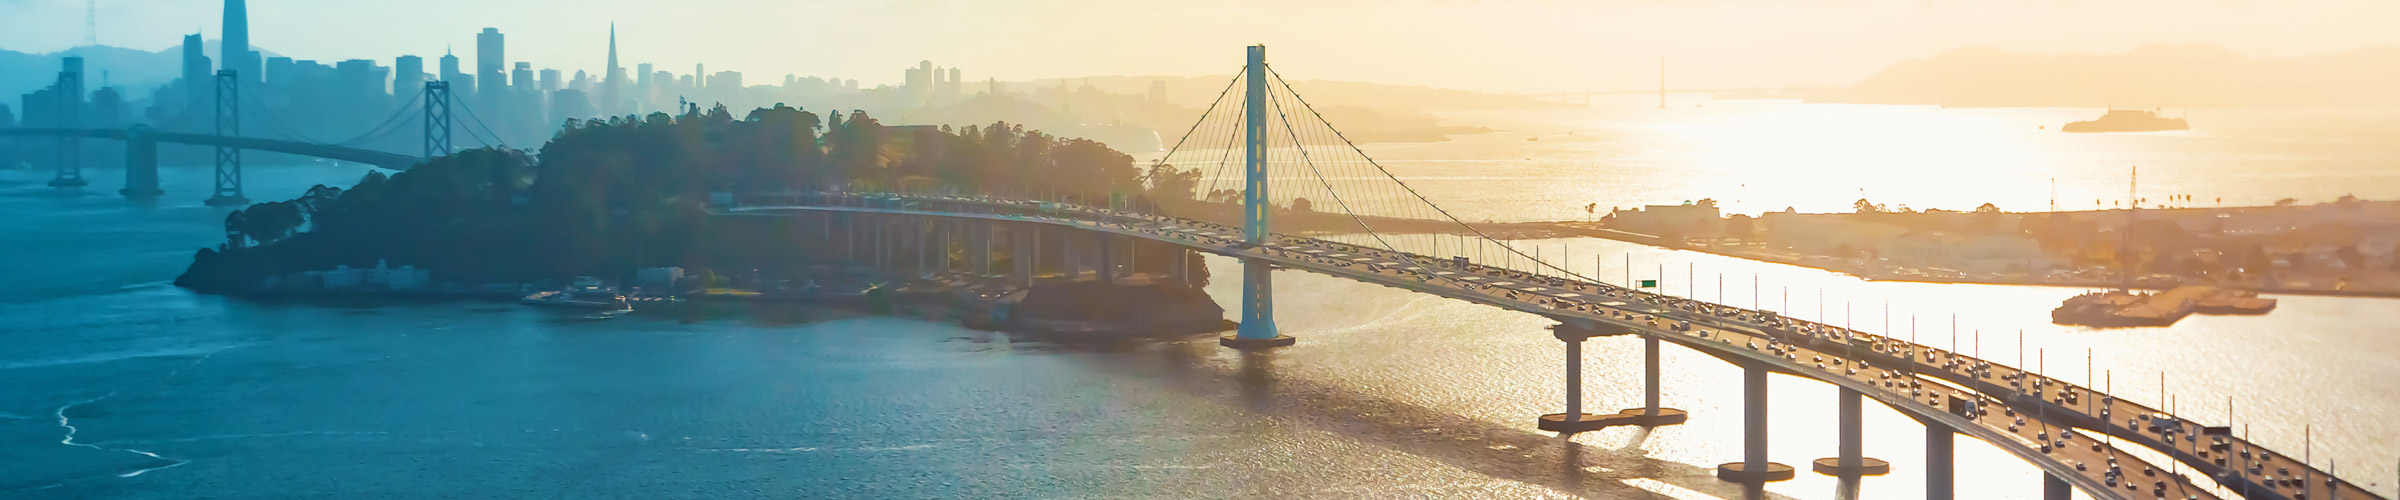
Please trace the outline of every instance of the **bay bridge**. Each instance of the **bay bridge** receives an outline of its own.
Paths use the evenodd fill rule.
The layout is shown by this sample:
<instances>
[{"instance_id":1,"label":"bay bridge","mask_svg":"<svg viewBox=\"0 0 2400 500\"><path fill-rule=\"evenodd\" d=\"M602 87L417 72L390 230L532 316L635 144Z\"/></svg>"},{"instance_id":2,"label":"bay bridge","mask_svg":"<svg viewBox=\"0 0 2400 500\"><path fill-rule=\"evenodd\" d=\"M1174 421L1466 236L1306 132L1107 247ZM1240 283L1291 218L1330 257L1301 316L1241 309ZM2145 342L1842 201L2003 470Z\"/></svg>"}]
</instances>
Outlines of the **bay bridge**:
<instances>
[{"instance_id":1,"label":"bay bridge","mask_svg":"<svg viewBox=\"0 0 2400 500\"><path fill-rule=\"evenodd\" d=\"M124 187L118 192L131 197L161 196L158 173L158 143L207 146L214 150L214 187L207 204L218 206L240 206L249 204L243 190L243 151L263 151L365 164L384 169L405 170L428 159L453 152L453 127L465 129L469 137L488 146L499 144L498 136L467 108L467 127L459 127L460 120L454 117L449 82L433 81L375 126L357 136L339 141L316 140L288 125L263 106L243 106L246 94L235 71L223 70L213 75L213 99L195 104L174 115L180 119L208 118L207 133L160 131L167 126L144 124L122 129L77 127L77 107L64 100L60 106L61 126L36 128L0 128L0 137L54 139L58 150L51 187L78 188L91 184L82 173L81 139L121 140L126 146ZM366 148L362 145L408 131L411 118L421 116L423 144L420 154L404 154ZM242 135L244 117L263 124L280 138ZM61 72L59 88L78 88L75 73ZM469 105L459 100L462 109Z\"/></svg>"},{"instance_id":2,"label":"bay bridge","mask_svg":"<svg viewBox=\"0 0 2400 500\"><path fill-rule=\"evenodd\" d=\"M1683 422L1686 414L1660 401L1660 351L1671 344L1742 368L1742 453L1715 468L1719 479L1753 486L1794 477L1795 467L1768 461L1768 374L1781 373L1838 386L1838 445L1808 467L1817 473L1847 477L1885 474L1891 462L1862 455L1862 411L1869 399L1912 418L1924 426L1926 499L1955 499L1955 440L1961 435L1984 441L2042 471L2042 499L2065 500L2075 492L2106 499L2387 499L2319 468L2310 460L2233 435L2231 417L2214 422L2161 409L2164 402L2141 402L2002 363L1852 328L1793 318L1781 313L1654 293L1635 283L1611 284L1570 270L1562 256L1544 258L1479 231L1413 190L1341 134L1267 64L1264 46L1251 46L1243 68L1152 173L1190 165L1200 172L1202 200L1183 205L1139 206L1115 201L957 193L816 192L744 194L723 216L782 218L844 232L852 243L871 240L878 268L914 252L914 272L963 271L1032 286L1037 261L1060 262L1068 279L1118 280L1130 273L1136 244L1173 248L1167 279L1189 283L1192 252L1235 258L1242 264L1239 328L1218 341L1228 348L1256 350L1296 345L1275 325L1274 271L1308 272L1542 316L1564 349L1562 412L1532 417L1537 429L1568 434L1616 426L1668 426ZM1608 336L1638 337L1644 344L1644 406L1605 414L1585 411L1581 346L1590 338ZM1009 269L995 269L994 252L1011 254ZM1313 229L1277 231L1277 225L1303 221Z\"/></svg>"}]
</instances>

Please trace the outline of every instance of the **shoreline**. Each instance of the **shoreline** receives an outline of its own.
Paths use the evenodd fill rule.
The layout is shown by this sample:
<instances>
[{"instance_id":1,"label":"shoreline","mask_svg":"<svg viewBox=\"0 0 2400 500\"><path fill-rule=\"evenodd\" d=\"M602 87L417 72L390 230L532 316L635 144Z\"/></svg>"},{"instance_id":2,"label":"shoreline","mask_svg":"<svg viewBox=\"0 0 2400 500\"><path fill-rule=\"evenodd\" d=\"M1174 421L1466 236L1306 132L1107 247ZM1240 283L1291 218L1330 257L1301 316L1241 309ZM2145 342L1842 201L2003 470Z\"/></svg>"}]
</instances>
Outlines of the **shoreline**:
<instances>
[{"instance_id":1,"label":"shoreline","mask_svg":"<svg viewBox=\"0 0 2400 500\"><path fill-rule=\"evenodd\" d=\"M1532 225L1549 227L1560 233L1640 244L1673 250L1682 250L1820 270L1858 277L1866 281L1941 284L1963 284L2068 288L2109 289L2121 288L2121 283L2101 281L2060 282L2034 279L1976 278L1972 277L1949 279L1930 277L1895 276L1804 263L1802 257L1763 252L1739 252L1707 247L1671 244L1656 236L1604 228L1576 226L1581 223L1552 221L1509 224L1516 226ZM2400 290L2387 291L2332 290L2271 287L2232 287L2253 290L2261 294L2359 298L2400 299ZM2136 285L2129 288L2136 290L2163 291L2175 286Z\"/></svg>"},{"instance_id":2,"label":"shoreline","mask_svg":"<svg viewBox=\"0 0 2400 500\"><path fill-rule=\"evenodd\" d=\"M872 316L945 321L976 330L1033 336L1056 340L1117 340L1211 335L1233 330L1239 323L1218 317L1163 321L1117 321L1045 317L1007 317L1008 311L1030 291L1057 289L1068 283L1038 283L1031 289L1018 289L986 299L972 299L976 285L950 285L939 280L891 281L885 287L858 294L776 294L744 289L728 289L731 293L706 292L687 295L642 295L625 297L634 307L627 314L676 314L710 306L788 306L834 309ZM256 290L205 293L252 301L293 302L339 306L346 302L472 303L583 313L602 312L528 306L519 302L522 294L472 291L357 290L307 292ZM1114 287L1141 287L1153 284L1114 283ZM1155 311L1175 306L1154 304L1142 307Z\"/></svg>"}]
</instances>

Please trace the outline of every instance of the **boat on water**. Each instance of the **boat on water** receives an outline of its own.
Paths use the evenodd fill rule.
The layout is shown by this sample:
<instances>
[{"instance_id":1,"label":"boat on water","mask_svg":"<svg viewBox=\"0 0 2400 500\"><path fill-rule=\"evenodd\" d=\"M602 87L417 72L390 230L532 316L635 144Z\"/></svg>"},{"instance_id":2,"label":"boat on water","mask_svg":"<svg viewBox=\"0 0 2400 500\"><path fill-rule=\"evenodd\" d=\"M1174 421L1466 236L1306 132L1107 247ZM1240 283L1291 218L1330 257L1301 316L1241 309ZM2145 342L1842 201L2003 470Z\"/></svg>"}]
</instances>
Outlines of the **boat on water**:
<instances>
[{"instance_id":1,"label":"boat on water","mask_svg":"<svg viewBox=\"0 0 2400 500\"><path fill-rule=\"evenodd\" d=\"M631 306L624 296L605 291L599 292L567 290L537 292L521 299L519 303L533 306L605 311L630 311Z\"/></svg>"},{"instance_id":2,"label":"boat on water","mask_svg":"<svg viewBox=\"0 0 2400 500\"><path fill-rule=\"evenodd\" d=\"M602 311L630 311L632 307L626 297L601 284L598 279L589 277L579 277L573 284L563 290L541 291L524 297L518 302L530 306Z\"/></svg>"},{"instance_id":3,"label":"boat on water","mask_svg":"<svg viewBox=\"0 0 2400 500\"><path fill-rule=\"evenodd\" d=\"M2167 118L2158 116L2155 110L2115 109L2111 108L2101 117L2094 120L2072 122L2061 127L2061 131L2073 133L2098 132L2134 132L2184 130L2189 130L2188 122L2182 118Z\"/></svg>"}]
</instances>

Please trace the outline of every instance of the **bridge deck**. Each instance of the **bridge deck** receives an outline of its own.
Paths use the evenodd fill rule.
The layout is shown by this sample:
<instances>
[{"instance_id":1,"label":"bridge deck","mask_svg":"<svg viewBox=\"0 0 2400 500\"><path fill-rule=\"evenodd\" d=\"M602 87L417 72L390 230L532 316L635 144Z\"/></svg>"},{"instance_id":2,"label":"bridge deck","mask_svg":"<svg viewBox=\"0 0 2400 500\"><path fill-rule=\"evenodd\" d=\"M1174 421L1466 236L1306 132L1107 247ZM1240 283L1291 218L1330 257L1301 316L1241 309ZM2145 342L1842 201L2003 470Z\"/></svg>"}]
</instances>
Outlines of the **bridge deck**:
<instances>
[{"instance_id":1,"label":"bridge deck","mask_svg":"<svg viewBox=\"0 0 2400 500\"><path fill-rule=\"evenodd\" d=\"M1591 325L1612 325L1726 358L1753 360L1780 371L1852 388L1905 413L1938 422L1988 442L2091 494L2119 498L2156 498L2154 488L2174 498L2219 498L2208 489L2075 430L2097 431L2165 455L2200 473L2202 482L2222 485L2248 498L2384 498L2351 484L2232 436L2200 437L2198 425L2154 409L1999 364L1885 337L1720 305L1595 283L1538 276L1472 264L1462 267L1441 259L1277 233L1269 245L1244 246L1240 228L1172 217L1013 200L929 197L897 200L906 209L840 205L862 200L846 196L828 203L743 207L728 212L740 215L773 215L794 212L845 212L977 219L1062 226L1164 242L1224 256L1265 261L1283 267L1400 288ZM1972 418L1947 412L1943 398L1955 393L2001 404ZM2154 432L2140 415L2154 415L2168 433ZM2255 473L2232 477L2246 462L2260 466ZM2106 479L2112 463L2123 473L2118 482Z\"/></svg>"},{"instance_id":2,"label":"bridge deck","mask_svg":"<svg viewBox=\"0 0 2400 500\"><path fill-rule=\"evenodd\" d=\"M208 146L226 146L242 149L274 152L368 164L392 170L405 170L426 159L416 156L335 145L242 136L220 136L209 134L160 132L150 134L151 138L159 142ZM124 129L0 128L0 137L68 137L125 140L131 134Z\"/></svg>"}]
</instances>

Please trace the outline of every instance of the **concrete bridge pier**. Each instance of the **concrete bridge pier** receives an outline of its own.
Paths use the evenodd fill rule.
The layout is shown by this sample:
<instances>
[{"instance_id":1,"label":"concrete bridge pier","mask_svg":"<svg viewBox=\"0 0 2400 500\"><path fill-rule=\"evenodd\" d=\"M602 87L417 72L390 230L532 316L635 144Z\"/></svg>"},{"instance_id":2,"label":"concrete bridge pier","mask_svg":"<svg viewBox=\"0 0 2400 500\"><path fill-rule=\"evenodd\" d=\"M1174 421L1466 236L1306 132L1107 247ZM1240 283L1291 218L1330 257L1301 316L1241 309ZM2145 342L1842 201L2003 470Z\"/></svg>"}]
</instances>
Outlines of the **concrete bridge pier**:
<instances>
[{"instance_id":1,"label":"concrete bridge pier","mask_svg":"<svg viewBox=\"0 0 2400 500\"><path fill-rule=\"evenodd\" d=\"M838 218L846 233L844 240L847 256L847 262L853 266L861 266L865 265L859 257L858 252L860 244L860 232L858 226L861 216L854 214L843 214Z\"/></svg>"},{"instance_id":2,"label":"concrete bridge pier","mask_svg":"<svg viewBox=\"0 0 2400 500\"><path fill-rule=\"evenodd\" d=\"M1193 284L1190 278L1189 265L1191 252L1188 248L1177 246L1171 254L1175 260L1168 267L1171 279L1176 283L1187 286Z\"/></svg>"},{"instance_id":3,"label":"concrete bridge pier","mask_svg":"<svg viewBox=\"0 0 2400 500\"><path fill-rule=\"evenodd\" d=\"M1537 428L1546 431L1570 434L1601 429L1608 426L1602 416L1582 412L1582 346L1589 337L1594 336L1592 331L1567 325L1558 325L1553 327L1554 336L1565 344L1565 411L1561 413L1541 415L1537 421Z\"/></svg>"},{"instance_id":4,"label":"concrete bridge pier","mask_svg":"<svg viewBox=\"0 0 2400 500\"><path fill-rule=\"evenodd\" d=\"M1080 280L1084 256L1082 255L1083 239L1076 231L1071 231L1061 237L1061 244L1062 261L1061 270L1069 282Z\"/></svg>"},{"instance_id":5,"label":"concrete bridge pier","mask_svg":"<svg viewBox=\"0 0 2400 500\"><path fill-rule=\"evenodd\" d=\"M952 273L953 267L950 252L952 241L952 235L958 227L955 223L948 221L934 222L939 235L939 240L936 257L939 262L938 271L943 274Z\"/></svg>"},{"instance_id":6,"label":"concrete bridge pier","mask_svg":"<svg viewBox=\"0 0 2400 500\"><path fill-rule=\"evenodd\" d=\"M1653 335L1644 335L1645 353L1645 407L1623 410L1613 417L1616 421L1613 425L1632 425L1650 427L1683 424L1688 418L1688 414L1682 410L1661 407L1660 400L1661 372L1660 353L1662 340Z\"/></svg>"},{"instance_id":7,"label":"concrete bridge pier","mask_svg":"<svg viewBox=\"0 0 2400 500\"><path fill-rule=\"evenodd\" d=\"M1926 425L1927 444L1926 500L1955 500L1955 477L1954 460L1955 430L1944 424L1929 421Z\"/></svg>"},{"instance_id":8,"label":"concrete bridge pier","mask_svg":"<svg viewBox=\"0 0 2400 500\"><path fill-rule=\"evenodd\" d=\"M137 126L130 129L126 136L126 178L125 187L120 190L120 194L127 197L144 198L163 195L164 191L160 189L157 157L158 143L152 129L146 126Z\"/></svg>"},{"instance_id":9,"label":"concrete bridge pier","mask_svg":"<svg viewBox=\"0 0 2400 500\"><path fill-rule=\"evenodd\" d=\"M1116 266L1118 262L1115 255L1117 250L1116 239L1113 235L1102 233L1095 237L1098 254L1097 280L1106 283L1114 283L1116 276Z\"/></svg>"},{"instance_id":10,"label":"concrete bridge pier","mask_svg":"<svg viewBox=\"0 0 2400 500\"><path fill-rule=\"evenodd\" d=\"M1788 480L1794 478L1794 470L1787 465L1770 462L1767 458L1767 442L1768 366L1752 361L1743 363L1745 412L1744 425L1744 461L1719 465L1716 475L1720 480L1749 484Z\"/></svg>"},{"instance_id":11,"label":"concrete bridge pier","mask_svg":"<svg viewBox=\"0 0 2400 500\"><path fill-rule=\"evenodd\" d=\"M1659 359L1660 339L1646 336L1645 406L1623 410L1613 414L1601 415L1582 413L1580 401L1580 377L1581 343L1590 337L1603 336L1604 333L1592 328L1563 324L1552 327L1555 336L1567 344L1568 409L1565 413L1542 415L1536 425L1542 430L1565 433L1585 432L1612 426L1638 426L1649 427L1680 424L1688 418L1683 410L1661 407L1659 401ZM1609 334L1630 333L1620 330Z\"/></svg>"},{"instance_id":12,"label":"concrete bridge pier","mask_svg":"<svg viewBox=\"0 0 2400 500\"><path fill-rule=\"evenodd\" d=\"M1015 286L1021 288L1031 288L1035 264L1039 254L1038 241L1032 229L1023 227L1011 227L1008 232L1012 241L1011 256L1012 270L1009 281Z\"/></svg>"},{"instance_id":13,"label":"concrete bridge pier","mask_svg":"<svg viewBox=\"0 0 2400 500\"><path fill-rule=\"evenodd\" d=\"M978 276L992 274L992 248L994 244L992 240L993 225L989 223L979 223L968 227L970 241L967 250L973 271Z\"/></svg>"},{"instance_id":14,"label":"concrete bridge pier","mask_svg":"<svg viewBox=\"0 0 2400 500\"><path fill-rule=\"evenodd\" d=\"M920 279L926 277L930 268L929 262L931 249L931 233L932 227L926 218L919 217L910 219L906 222L907 232L905 236L907 240L907 245L914 250L915 257L912 264L911 275Z\"/></svg>"},{"instance_id":15,"label":"concrete bridge pier","mask_svg":"<svg viewBox=\"0 0 2400 500\"><path fill-rule=\"evenodd\" d=\"M2055 475L2043 474L2044 495L2044 500L2071 500L2073 488L2066 480Z\"/></svg>"},{"instance_id":16,"label":"concrete bridge pier","mask_svg":"<svg viewBox=\"0 0 2400 500\"><path fill-rule=\"evenodd\" d=\"M1889 462L1879 459L1863 457L1862 430L1863 394L1847 387L1839 388L1839 453L1837 457L1821 458L1813 461L1812 467L1817 473L1839 477L1874 476L1888 474L1890 470Z\"/></svg>"}]
</instances>

